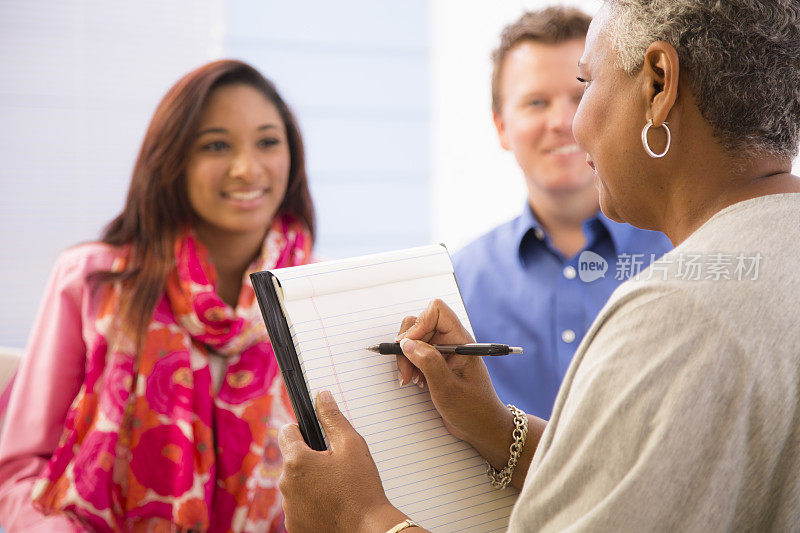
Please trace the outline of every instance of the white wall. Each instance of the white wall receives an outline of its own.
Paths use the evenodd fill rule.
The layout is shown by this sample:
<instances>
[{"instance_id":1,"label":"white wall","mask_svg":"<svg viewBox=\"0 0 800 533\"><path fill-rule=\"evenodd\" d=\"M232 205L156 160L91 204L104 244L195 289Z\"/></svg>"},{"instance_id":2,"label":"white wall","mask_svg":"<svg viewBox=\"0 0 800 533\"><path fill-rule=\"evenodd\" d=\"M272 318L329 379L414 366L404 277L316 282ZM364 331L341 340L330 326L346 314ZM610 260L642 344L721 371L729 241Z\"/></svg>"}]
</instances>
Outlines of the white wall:
<instances>
[{"instance_id":1,"label":"white wall","mask_svg":"<svg viewBox=\"0 0 800 533\"><path fill-rule=\"evenodd\" d=\"M150 117L166 90L183 74L209 60L232 56L252 62L273 80L297 114L306 142L309 176L318 215L318 253L330 258L430 242L428 199L428 0L397 2L302 0L286 2L275 0L140 0L133 2L98 0L0 0L0 165L0 345L23 347L49 272L59 251L76 243L97 238L102 227L122 208L133 164ZM419 198L413 209L400 208Z\"/></svg>"},{"instance_id":2,"label":"white wall","mask_svg":"<svg viewBox=\"0 0 800 533\"><path fill-rule=\"evenodd\" d=\"M48 274L59 251L78 242L97 238L101 227L121 210L134 160L151 114L167 88L182 74L217 55L221 44L221 3L217 0L110 2L102 0L3 0L0 4L0 140L0 295L0 345L23 347Z\"/></svg>"},{"instance_id":3,"label":"white wall","mask_svg":"<svg viewBox=\"0 0 800 533\"><path fill-rule=\"evenodd\" d=\"M491 66L490 53L497 45L501 28L518 18L523 11L542 8L553 3L545 0L507 0L499 3L483 0L431 0L431 74L432 80L431 175L433 226L433 240L446 242L452 252L496 225L516 216L522 209L527 197L523 177L512 156L500 148L492 121L490 87ZM599 9L602 0L574 0L563 4L578 6L591 15ZM800 171L800 158L795 163L795 175Z\"/></svg>"},{"instance_id":4,"label":"white wall","mask_svg":"<svg viewBox=\"0 0 800 533\"><path fill-rule=\"evenodd\" d=\"M273 0L226 0L227 30L224 47L227 54L247 60L273 79L298 116L306 145L310 184L318 215L317 253L332 258L427 244L430 239L430 215L428 209L429 47L428 0L377 2L370 0L308 0L289 2ZM401 203L410 206L401 212Z\"/></svg>"}]
</instances>

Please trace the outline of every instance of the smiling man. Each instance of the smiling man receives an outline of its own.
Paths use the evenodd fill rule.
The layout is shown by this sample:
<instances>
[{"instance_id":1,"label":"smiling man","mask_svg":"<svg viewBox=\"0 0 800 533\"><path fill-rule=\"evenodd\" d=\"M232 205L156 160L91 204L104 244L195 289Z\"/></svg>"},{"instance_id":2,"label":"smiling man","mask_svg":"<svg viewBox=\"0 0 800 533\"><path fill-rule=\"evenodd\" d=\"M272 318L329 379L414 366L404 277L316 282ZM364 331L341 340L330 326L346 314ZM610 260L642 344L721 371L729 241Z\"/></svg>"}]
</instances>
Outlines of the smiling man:
<instances>
[{"instance_id":1,"label":"smiling man","mask_svg":"<svg viewBox=\"0 0 800 533\"><path fill-rule=\"evenodd\" d=\"M524 348L524 356L485 358L500 399L538 417L549 418L555 396L576 349L589 326L617 285L672 247L665 235L613 222L599 211L598 194L585 152L576 144L572 131L572 121L583 93L584 85L575 78L591 17L575 8L554 7L527 13L503 30L499 47L493 52L492 99L493 118L502 148L512 152L525 177L528 195L523 214L469 244L453 258L459 284L478 342L503 342Z\"/></svg>"}]
</instances>

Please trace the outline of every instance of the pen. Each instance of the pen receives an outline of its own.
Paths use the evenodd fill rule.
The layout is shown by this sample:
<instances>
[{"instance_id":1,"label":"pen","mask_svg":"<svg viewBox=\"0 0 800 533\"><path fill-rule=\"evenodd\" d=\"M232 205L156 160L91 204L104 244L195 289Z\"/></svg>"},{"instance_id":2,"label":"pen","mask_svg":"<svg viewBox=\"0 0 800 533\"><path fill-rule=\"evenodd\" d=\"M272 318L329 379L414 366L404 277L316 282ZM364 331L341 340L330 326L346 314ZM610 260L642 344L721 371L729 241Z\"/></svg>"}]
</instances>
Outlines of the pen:
<instances>
[{"instance_id":1,"label":"pen","mask_svg":"<svg viewBox=\"0 0 800 533\"><path fill-rule=\"evenodd\" d=\"M520 347L512 347L503 344L485 343L473 343L461 345L433 345L433 347L443 354L452 354L484 356L500 356L512 354L522 354L524 350ZM382 355L404 355L399 343L380 343L380 344L367 347L367 350L378 353Z\"/></svg>"}]
</instances>

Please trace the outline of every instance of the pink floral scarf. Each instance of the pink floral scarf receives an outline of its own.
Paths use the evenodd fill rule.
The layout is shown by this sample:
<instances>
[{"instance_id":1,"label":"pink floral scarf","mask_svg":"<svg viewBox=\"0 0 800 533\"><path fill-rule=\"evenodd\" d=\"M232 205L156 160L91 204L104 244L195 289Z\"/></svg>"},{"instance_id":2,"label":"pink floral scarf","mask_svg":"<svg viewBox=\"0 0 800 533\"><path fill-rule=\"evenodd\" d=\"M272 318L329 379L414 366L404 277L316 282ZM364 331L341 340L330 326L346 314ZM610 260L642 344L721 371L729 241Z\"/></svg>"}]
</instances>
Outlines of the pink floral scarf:
<instances>
[{"instance_id":1,"label":"pink floral scarf","mask_svg":"<svg viewBox=\"0 0 800 533\"><path fill-rule=\"evenodd\" d=\"M98 341L88 348L85 381L70 409L60 444L33 490L34 504L45 513L63 512L94 531L282 531L284 526L277 480L282 465L277 444L277 428L292 419L291 410L265 330L250 281L246 275L235 311L216 295L216 273L205 248L189 230L175 244L176 264L167 281L165 293L155 310L138 360L113 320L120 289L118 284L106 288L96 321ZM278 217L267 235L262 253L247 272L308 263L311 239L303 225L287 216ZM208 356L212 351L227 357L229 363L219 390L214 394ZM123 268L125 258L120 256L114 268Z\"/></svg>"}]
</instances>

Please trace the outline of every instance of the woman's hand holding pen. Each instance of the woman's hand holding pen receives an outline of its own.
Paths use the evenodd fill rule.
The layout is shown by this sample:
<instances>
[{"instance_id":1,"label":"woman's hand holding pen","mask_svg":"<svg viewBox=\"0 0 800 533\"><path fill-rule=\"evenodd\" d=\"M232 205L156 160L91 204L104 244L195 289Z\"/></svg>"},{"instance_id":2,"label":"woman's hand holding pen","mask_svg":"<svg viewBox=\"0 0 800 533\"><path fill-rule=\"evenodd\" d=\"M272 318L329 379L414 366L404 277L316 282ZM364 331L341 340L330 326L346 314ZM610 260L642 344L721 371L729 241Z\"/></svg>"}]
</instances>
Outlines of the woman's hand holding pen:
<instances>
[{"instance_id":1,"label":"woman's hand holding pen","mask_svg":"<svg viewBox=\"0 0 800 533\"><path fill-rule=\"evenodd\" d=\"M509 460L509 447L512 441L513 416L496 394L487 370L482 358L455 354L443 355L428 344L464 344L474 342L453 311L442 300L435 300L417 317L408 317L403 321L398 338L402 345L405 356L397 356L401 383L424 380L428 385L433 403L443 419L448 430L455 436L471 444L495 469L502 469ZM545 423L541 420L529 416L529 435L512 482L517 488L521 486Z\"/></svg>"}]
</instances>

